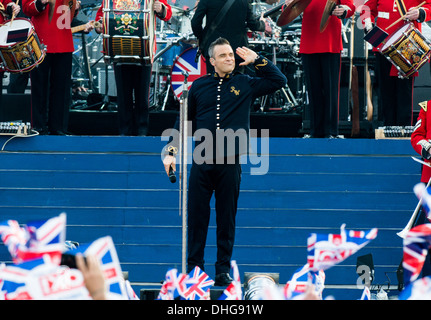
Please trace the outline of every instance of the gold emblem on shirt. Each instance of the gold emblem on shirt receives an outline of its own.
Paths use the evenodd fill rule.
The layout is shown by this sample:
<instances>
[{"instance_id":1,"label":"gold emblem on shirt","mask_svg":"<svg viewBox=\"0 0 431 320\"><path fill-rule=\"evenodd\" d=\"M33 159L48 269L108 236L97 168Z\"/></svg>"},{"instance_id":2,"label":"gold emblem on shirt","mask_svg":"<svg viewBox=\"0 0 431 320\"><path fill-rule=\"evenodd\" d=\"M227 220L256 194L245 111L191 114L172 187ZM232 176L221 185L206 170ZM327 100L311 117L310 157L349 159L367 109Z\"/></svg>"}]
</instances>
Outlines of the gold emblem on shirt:
<instances>
[{"instance_id":1,"label":"gold emblem on shirt","mask_svg":"<svg viewBox=\"0 0 431 320\"><path fill-rule=\"evenodd\" d=\"M236 90L234 86L232 86L231 89L230 93L231 92L233 92L237 97L239 95L240 91L241 90Z\"/></svg>"}]
</instances>

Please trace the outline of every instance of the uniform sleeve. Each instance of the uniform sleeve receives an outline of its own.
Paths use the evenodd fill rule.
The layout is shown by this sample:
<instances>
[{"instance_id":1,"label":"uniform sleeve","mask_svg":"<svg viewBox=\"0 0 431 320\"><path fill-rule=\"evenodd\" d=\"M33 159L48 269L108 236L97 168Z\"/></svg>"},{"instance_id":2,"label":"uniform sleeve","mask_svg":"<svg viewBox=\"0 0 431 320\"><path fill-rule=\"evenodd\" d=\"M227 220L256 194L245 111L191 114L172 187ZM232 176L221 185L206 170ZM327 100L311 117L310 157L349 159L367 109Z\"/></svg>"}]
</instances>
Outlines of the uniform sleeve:
<instances>
[{"instance_id":1,"label":"uniform sleeve","mask_svg":"<svg viewBox=\"0 0 431 320\"><path fill-rule=\"evenodd\" d=\"M254 97L258 97L272 93L285 86L287 82L287 79L283 73L272 62L265 58L259 56L259 58L255 61L254 65L257 77L251 78L251 85L253 89L253 93Z\"/></svg>"},{"instance_id":2,"label":"uniform sleeve","mask_svg":"<svg viewBox=\"0 0 431 320\"><path fill-rule=\"evenodd\" d=\"M207 1L201 0L200 0L197 7L194 15L191 21L191 25L193 33L197 38L197 39L201 40L203 35L203 30L202 23L207 11L206 2Z\"/></svg>"},{"instance_id":3,"label":"uniform sleeve","mask_svg":"<svg viewBox=\"0 0 431 320\"><path fill-rule=\"evenodd\" d=\"M247 0L247 11L246 24L249 29L253 31L265 31L265 23L259 19L259 17L254 14L253 13L252 7L249 0L248 2Z\"/></svg>"},{"instance_id":4,"label":"uniform sleeve","mask_svg":"<svg viewBox=\"0 0 431 320\"><path fill-rule=\"evenodd\" d=\"M431 19L431 0L427 0L425 4L420 8L420 10L424 16L422 17L420 17L421 22L426 21L430 21ZM418 1L421 2L423 1Z\"/></svg>"},{"instance_id":5,"label":"uniform sleeve","mask_svg":"<svg viewBox=\"0 0 431 320\"><path fill-rule=\"evenodd\" d=\"M378 14L377 5L377 0L367 0L364 5L359 8L360 10L360 18L363 25L368 30L372 29L372 24L374 23L376 18Z\"/></svg>"},{"instance_id":6,"label":"uniform sleeve","mask_svg":"<svg viewBox=\"0 0 431 320\"><path fill-rule=\"evenodd\" d=\"M103 0L102 3L97 12L96 15L95 21L101 21L103 18Z\"/></svg>"},{"instance_id":7,"label":"uniform sleeve","mask_svg":"<svg viewBox=\"0 0 431 320\"><path fill-rule=\"evenodd\" d=\"M344 18L350 18L355 12L356 8L352 0L340 0L340 5L344 6L346 9L346 14Z\"/></svg>"},{"instance_id":8,"label":"uniform sleeve","mask_svg":"<svg viewBox=\"0 0 431 320\"><path fill-rule=\"evenodd\" d=\"M429 142L426 138L426 113L427 107L422 106L413 132L411 136L411 143L413 148L418 154L422 156L422 154L424 147L427 148L430 143ZM428 103L425 104L428 105Z\"/></svg>"},{"instance_id":9,"label":"uniform sleeve","mask_svg":"<svg viewBox=\"0 0 431 320\"><path fill-rule=\"evenodd\" d=\"M171 19L172 15L172 8L170 4L168 4L166 0L160 0L158 1L162 2L165 8L164 13L163 11L163 16L161 16L157 15L157 17L164 21L167 21Z\"/></svg>"},{"instance_id":10,"label":"uniform sleeve","mask_svg":"<svg viewBox=\"0 0 431 320\"><path fill-rule=\"evenodd\" d=\"M174 155L176 154L172 150L178 151L179 145L179 136L178 138L180 127L180 114L178 114L174 126L167 144L164 149L166 154ZM197 106L196 97L194 93L196 87L195 82L193 82L188 92L187 99L187 118L189 125L192 123L195 118L196 114L196 110Z\"/></svg>"},{"instance_id":11,"label":"uniform sleeve","mask_svg":"<svg viewBox=\"0 0 431 320\"><path fill-rule=\"evenodd\" d=\"M24 14L30 17L39 15L40 14L43 12L46 6L47 5L43 5L40 1L36 0L23 0L22 5L22 10Z\"/></svg>"}]
</instances>

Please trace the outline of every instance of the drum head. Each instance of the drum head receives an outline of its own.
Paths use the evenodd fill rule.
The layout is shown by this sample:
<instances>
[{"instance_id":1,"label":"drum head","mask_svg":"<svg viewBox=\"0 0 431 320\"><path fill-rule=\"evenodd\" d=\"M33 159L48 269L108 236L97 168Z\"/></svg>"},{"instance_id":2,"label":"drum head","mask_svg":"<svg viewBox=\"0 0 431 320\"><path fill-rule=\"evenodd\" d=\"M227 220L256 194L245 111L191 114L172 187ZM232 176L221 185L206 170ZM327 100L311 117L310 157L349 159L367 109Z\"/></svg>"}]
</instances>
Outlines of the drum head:
<instances>
[{"instance_id":1,"label":"drum head","mask_svg":"<svg viewBox=\"0 0 431 320\"><path fill-rule=\"evenodd\" d=\"M9 46L19 42L25 41L30 33L32 29L32 24L28 19L18 18L13 21L9 21L3 25L0 29L0 46Z\"/></svg>"},{"instance_id":2,"label":"drum head","mask_svg":"<svg viewBox=\"0 0 431 320\"><path fill-rule=\"evenodd\" d=\"M185 71L189 74L187 81L189 89L193 82L195 80L203 76L207 73L205 61L203 60L202 56L199 57L198 62L195 62L196 52L197 54L197 48L192 47L182 52L176 59L173 65L171 73L171 87L173 91L175 96L179 99L182 95L183 91L184 78L183 71Z\"/></svg>"},{"instance_id":3,"label":"drum head","mask_svg":"<svg viewBox=\"0 0 431 320\"><path fill-rule=\"evenodd\" d=\"M412 26L412 24L406 24L401 27L387 38L385 45L382 47L381 51L383 51L385 50L394 43L398 41L403 35L403 34L406 30Z\"/></svg>"}]
</instances>

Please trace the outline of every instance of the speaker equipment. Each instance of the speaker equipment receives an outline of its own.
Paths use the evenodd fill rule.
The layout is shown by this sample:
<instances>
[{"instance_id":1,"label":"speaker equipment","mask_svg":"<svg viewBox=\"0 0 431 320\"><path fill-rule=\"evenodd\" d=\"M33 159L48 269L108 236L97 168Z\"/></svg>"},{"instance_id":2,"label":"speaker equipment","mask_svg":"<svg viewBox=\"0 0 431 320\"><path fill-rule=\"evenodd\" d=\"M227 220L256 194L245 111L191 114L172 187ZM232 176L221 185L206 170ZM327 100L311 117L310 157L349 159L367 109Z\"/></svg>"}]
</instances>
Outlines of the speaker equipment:
<instances>
[{"instance_id":1,"label":"speaker equipment","mask_svg":"<svg viewBox=\"0 0 431 320\"><path fill-rule=\"evenodd\" d=\"M262 299L262 295L265 289L271 286L275 285L275 286L279 284L279 273L255 273L245 272L244 277L244 284L245 282L244 291L244 300L258 300Z\"/></svg>"},{"instance_id":2,"label":"speaker equipment","mask_svg":"<svg viewBox=\"0 0 431 320\"><path fill-rule=\"evenodd\" d=\"M1 98L0 117L0 121L13 121L20 120L23 122L31 122L31 94L4 94Z\"/></svg>"},{"instance_id":3,"label":"speaker equipment","mask_svg":"<svg viewBox=\"0 0 431 320\"><path fill-rule=\"evenodd\" d=\"M111 96L117 96L117 91L115 79L114 71L109 65L108 67L108 95ZM103 95L106 93L106 79L105 75L106 73L104 68L97 68L98 76L98 83L99 93Z\"/></svg>"}]
</instances>

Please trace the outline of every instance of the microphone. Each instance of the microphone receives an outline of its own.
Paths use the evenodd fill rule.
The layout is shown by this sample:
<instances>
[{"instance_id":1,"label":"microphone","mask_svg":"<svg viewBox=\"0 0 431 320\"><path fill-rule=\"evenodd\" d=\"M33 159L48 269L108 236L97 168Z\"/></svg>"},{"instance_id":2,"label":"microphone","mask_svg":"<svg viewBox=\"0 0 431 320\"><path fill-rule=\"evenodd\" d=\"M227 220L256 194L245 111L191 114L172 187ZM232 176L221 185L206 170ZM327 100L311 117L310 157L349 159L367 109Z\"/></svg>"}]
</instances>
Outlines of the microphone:
<instances>
[{"instance_id":1,"label":"microphone","mask_svg":"<svg viewBox=\"0 0 431 320\"><path fill-rule=\"evenodd\" d=\"M169 179L171 183L175 183L176 181L176 177L175 172L172 167L172 165L169 170Z\"/></svg>"}]
</instances>

